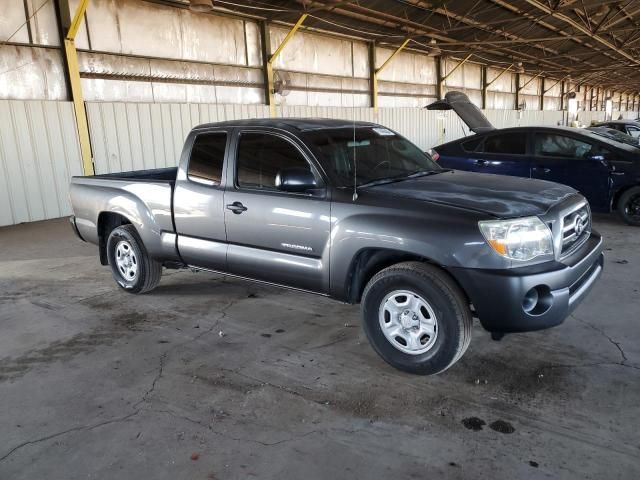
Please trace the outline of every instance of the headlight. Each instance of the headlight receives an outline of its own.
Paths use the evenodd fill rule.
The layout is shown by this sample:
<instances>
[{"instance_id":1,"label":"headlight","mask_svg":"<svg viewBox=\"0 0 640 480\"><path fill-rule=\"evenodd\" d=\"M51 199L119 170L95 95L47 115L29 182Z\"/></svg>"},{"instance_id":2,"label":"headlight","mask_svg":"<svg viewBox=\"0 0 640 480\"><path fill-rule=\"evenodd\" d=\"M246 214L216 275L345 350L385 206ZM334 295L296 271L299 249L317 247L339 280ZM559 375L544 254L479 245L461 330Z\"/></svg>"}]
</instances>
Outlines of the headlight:
<instances>
[{"instance_id":1,"label":"headlight","mask_svg":"<svg viewBox=\"0 0 640 480\"><path fill-rule=\"evenodd\" d=\"M551 231L537 216L507 220L479 221L479 227L488 244L500 255L513 260L526 261L533 259L539 256L549 255L553 254L553 245Z\"/></svg>"}]
</instances>

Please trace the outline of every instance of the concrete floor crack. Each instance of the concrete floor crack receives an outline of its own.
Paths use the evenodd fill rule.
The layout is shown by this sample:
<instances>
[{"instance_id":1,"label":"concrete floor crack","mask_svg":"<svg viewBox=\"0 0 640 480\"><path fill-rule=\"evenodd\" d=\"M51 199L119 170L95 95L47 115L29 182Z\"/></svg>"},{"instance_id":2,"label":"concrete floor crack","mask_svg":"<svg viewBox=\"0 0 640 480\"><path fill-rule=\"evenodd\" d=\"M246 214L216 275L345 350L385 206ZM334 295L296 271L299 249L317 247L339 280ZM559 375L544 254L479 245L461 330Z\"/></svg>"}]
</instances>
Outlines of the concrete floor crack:
<instances>
[{"instance_id":1,"label":"concrete floor crack","mask_svg":"<svg viewBox=\"0 0 640 480\"><path fill-rule=\"evenodd\" d=\"M598 327L587 321L580 318L575 315L571 315L572 318L594 330L598 332L608 340L612 344L616 347L620 354L622 359L623 360L619 363L624 365L627 360L626 355L620 343L614 340L602 329Z\"/></svg>"}]
</instances>

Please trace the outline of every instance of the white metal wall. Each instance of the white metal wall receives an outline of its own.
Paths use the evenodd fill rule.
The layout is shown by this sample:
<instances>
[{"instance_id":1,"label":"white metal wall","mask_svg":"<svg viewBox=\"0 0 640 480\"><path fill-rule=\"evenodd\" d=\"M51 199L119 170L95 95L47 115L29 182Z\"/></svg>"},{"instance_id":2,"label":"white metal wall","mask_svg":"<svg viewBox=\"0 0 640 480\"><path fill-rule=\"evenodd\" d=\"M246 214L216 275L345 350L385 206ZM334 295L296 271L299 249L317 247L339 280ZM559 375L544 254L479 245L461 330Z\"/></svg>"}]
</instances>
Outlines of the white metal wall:
<instances>
[{"instance_id":1,"label":"white metal wall","mask_svg":"<svg viewBox=\"0 0 640 480\"><path fill-rule=\"evenodd\" d=\"M169 104L96 102L87 104L95 166L98 174L132 170L175 166L178 162L184 139L191 128L202 123L237 119L269 117L268 107L259 105ZM468 130L453 111L442 112L430 111L423 108L380 108L377 113L371 108L287 106L278 110L278 115L285 117L317 117L369 121L382 124L396 130L424 149L468 135ZM562 120L562 112L539 111L487 110L486 114L491 122L498 128L523 125L555 125Z\"/></svg>"},{"instance_id":2,"label":"white metal wall","mask_svg":"<svg viewBox=\"0 0 640 480\"><path fill-rule=\"evenodd\" d=\"M59 217L71 214L68 198L68 186L71 175L83 175L73 108L71 102L0 100L0 217L0 226ZM87 104L95 166L97 174L177 165L184 138L193 126L203 123L236 119L269 117L268 107L259 105L180 104L94 102ZM371 108L290 106L278 109L279 116L336 118L370 121L385 125L405 135L420 147L425 149L469 134L454 112L437 112L419 108L380 108L377 113ZM494 125L499 128L521 125L556 125L562 118L562 112L538 111L489 110L484 112ZM604 112L581 112L580 118L583 123L602 119ZM622 112L625 117L632 116L634 112ZM615 119L621 112L614 112Z\"/></svg>"},{"instance_id":3,"label":"white metal wall","mask_svg":"<svg viewBox=\"0 0 640 480\"><path fill-rule=\"evenodd\" d=\"M82 167L72 102L42 101L0 100L0 226L60 217L71 214L68 191L70 177L74 175L82 175Z\"/></svg>"}]
</instances>

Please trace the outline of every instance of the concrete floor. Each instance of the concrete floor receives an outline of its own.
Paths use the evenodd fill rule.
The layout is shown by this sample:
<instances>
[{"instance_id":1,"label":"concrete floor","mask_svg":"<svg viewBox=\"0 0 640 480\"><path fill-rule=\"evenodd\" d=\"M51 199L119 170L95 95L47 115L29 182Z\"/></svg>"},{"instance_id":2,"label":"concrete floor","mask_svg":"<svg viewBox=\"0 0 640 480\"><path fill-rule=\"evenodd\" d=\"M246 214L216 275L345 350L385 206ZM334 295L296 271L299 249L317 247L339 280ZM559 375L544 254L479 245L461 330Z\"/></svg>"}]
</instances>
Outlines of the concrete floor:
<instances>
[{"instance_id":1,"label":"concrete floor","mask_svg":"<svg viewBox=\"0 0 640 480\"><path fill-rule=\"evenodd\" d=\"M415 377L393 370L375 355L361 331L358 309L321 298L190 271L170 271L151 295L132 296L117 289L109 270L99 265L95 247L76 240L65 219L0 229L0 479L164 479L493 478L558 478L595 479L637 478L640 470L640 275L639 229L628 227L611 218L599 217L595 223L607 239L606 272L589 297L562 326L547 331L509 336L496 343L477 325L469 351L457 365L439 377Z\"/></svg>"}]
</instances>

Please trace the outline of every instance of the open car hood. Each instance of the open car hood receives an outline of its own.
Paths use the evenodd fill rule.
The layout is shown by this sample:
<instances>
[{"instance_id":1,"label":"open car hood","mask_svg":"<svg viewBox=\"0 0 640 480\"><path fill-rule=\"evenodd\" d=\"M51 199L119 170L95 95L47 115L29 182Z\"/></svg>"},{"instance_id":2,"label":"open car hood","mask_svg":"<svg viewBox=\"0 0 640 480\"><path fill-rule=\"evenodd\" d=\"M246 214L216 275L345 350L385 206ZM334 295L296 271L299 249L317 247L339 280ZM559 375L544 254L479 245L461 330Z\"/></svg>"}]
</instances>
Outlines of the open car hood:
<instances>
[{"instance_id":1,"label":"open car hood","mask_svg":"<svg viewBox=\"0 0 640 480\"><path fill-rule=\"evenodd\" d=\"M443 100L438 100L426 106L427 110L454 110L472 132L479 133L496 129L489 121L478 107L470 101L466 94L456 91L449 91Z\"/></svg>"}]
</instances>

